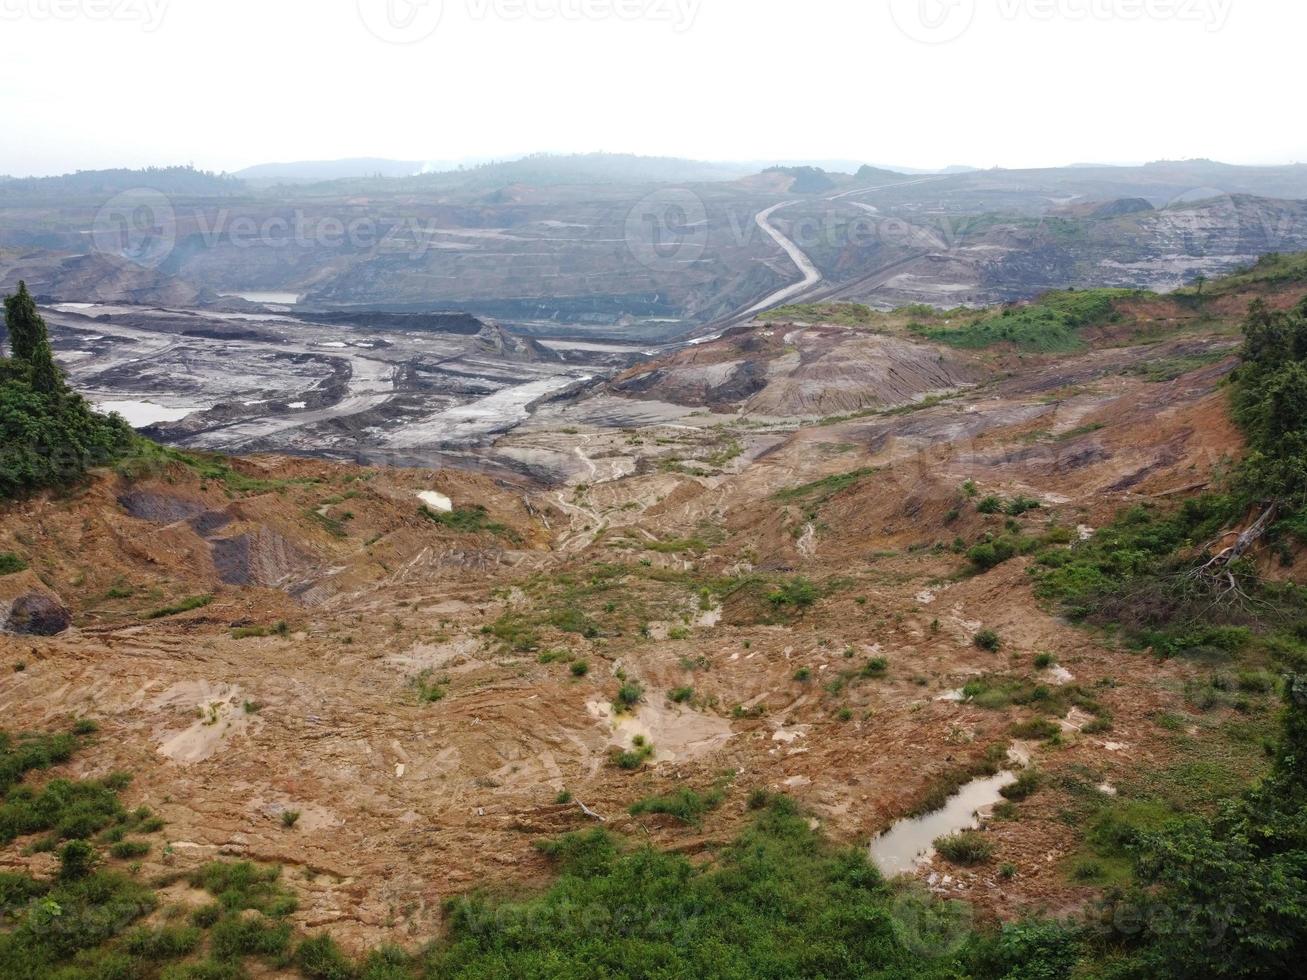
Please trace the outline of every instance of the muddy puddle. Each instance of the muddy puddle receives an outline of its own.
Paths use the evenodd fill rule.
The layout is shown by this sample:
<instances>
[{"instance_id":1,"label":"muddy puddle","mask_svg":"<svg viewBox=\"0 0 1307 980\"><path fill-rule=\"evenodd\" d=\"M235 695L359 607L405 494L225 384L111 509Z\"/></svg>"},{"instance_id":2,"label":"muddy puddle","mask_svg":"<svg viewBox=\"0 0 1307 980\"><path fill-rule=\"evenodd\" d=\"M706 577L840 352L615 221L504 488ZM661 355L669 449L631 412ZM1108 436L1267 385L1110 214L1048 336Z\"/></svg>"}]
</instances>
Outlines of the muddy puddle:
<instances>
[{"instance_id":1,"label":"muddy puddle","mask_svg":"<svg viewBox=\"0 0 1307 980\"><path fill-rule=\"evenodd\" d=\"M106 413L117 412L134 428L142 428L162 422L178 421L195 411L203 410L197 407L169 408L152 402L141 400L112 400L98 403L96 407L99 412Z\"/></svg>"},{"instance_id":2,"label":"muddy puddle","mask_svg":"<svg viewBox=\"0 0 1307 980\"><path fill-rule=\"evenodd\" d=\"M1000 790L1016 781L1016 773L1005 770L993 776L979 778L967 784L940 809L919 817L901 819L887 831L873 840L870 846L870 857L879 870L887 877L909 872L934 855L933 843L937 838L980 826L978 812L991 807L1002 799Z\"/></svg>"},{"instance_id":3,"label":"muddy puddle","mask_svg":"<svg viewBox=\"0 0 1307 980\"><path fill-rule=\"evenodd\" d=\"M242 292L235 292L221 293L220 295L226 297L236 297L254 303L265 303L287 305L293 305L299 302L300 294L295 292L271 291L246 291Z\"/></svg>"}]
</instances>

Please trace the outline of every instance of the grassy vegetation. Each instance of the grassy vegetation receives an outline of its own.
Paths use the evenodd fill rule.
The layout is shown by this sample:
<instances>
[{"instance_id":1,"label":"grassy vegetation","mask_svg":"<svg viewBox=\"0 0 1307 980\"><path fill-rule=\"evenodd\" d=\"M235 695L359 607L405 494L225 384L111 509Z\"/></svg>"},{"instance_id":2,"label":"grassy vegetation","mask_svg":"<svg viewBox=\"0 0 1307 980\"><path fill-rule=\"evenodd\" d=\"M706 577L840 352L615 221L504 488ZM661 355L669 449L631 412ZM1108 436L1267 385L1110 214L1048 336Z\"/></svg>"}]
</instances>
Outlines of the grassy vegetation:
<instances>
[{"instance_id":1,"label":"grassy vegetation","mask_svg":"<svg viewBox=\"0 0 1307 980\"><path fill-rule=\"evenodd\" d=\"M868 326L884 318L884 315L863 304L853 303L812 303L810 304L792 304L776 308L767 312L764 317L765 322L770 323L781 321L797 321L815 323L826 323L847 326Z\"/></svg>"},{"instance_id":2,"label":"grassy vegetation","mask_svg":"<svg viewBox=\"0 0 1307 980\"><path fill-rule=\"evenodd\" d=\"M236 627L231 630L232 639L258 638L272 635L284 637L289 635L291 631L289 624L283 619L270 626L255 625L255 626Z\"/></svg>"},{"instance_id":3,"label":"grassy vegetation","mask_svg":"<svg viewBox=\"0 0 1307 980\"><path fill-rule=\"evenodd\" d=\"M182 599L175 603L145 613L142 618L152 620L176 615L204 607L212 603L214 599L214 595L197 595Z\"/></svg>"},{"instance_id":4,"label":"grassy vegetation","mask_svg":"<svg viewBox=\"0 0 1307 980\"><path fill-rule=\"evenodd\" d=\"M981 833L974 831L963 831L958 833L940 838L934 841L935 850L946 860L952 863L962 865L976 865L989 860L993 853L993 844Z\"/></svg>"},{"instance_id":5,"label":"grassy vegetation","mask_svg":"<svg viewBox=\"0 0 1307 980\"><path fill-rule=\"evenodd\" d=\"M807 578L800 576L779 583L766 597L773 607L787 607L795 609L803 609L813 605L821 595L821 591Z\"/></svg>"},{"instance_id":6,"label":"grassy vegetation","mask_svg":"<svg viewBox=\"0 0 1307 980\"><path fill-rule=\"evenodd\" d=\"M26 570L28 566L26 562L19 556L12 552L0 552L0 575L5 575L14 574Z\"/></svg>"},{"instance_id":7,"label":"grassy vegetation","mask_svg":"<svg viewBox=\"0 0 1307 980\"><path fill-rule=\"evenodd\" d=\"M1148 382L1161 383L1170 381L1203 367L1228 359L1233 353L1228 349L1216 348L1201 353L1167 358L1152 359L1129 368L1129 373L1141 377Z\"/></svg>"},{"instance_id":8,"label":"grassy vegetation","mask_svg":"<svg viewBox=\"0 0 1307 980\"><path fill-rule=\"evenodd\" d=\"M1112 322L1115 316L1115 300L1141 295L1135 291L1115 289L1095 289L1082 291L1053 291L1027 305L1005 308L1001 313L984 315L961 327L943 327L914 324L910 327L927 338L961 348L974 349L990 347L999 344L1011 344L1024 351L1051 353L1076 351L1084 345L1077 331L1087 326Z\"/></svg>"},{"instance_id":9,"label":"grassy vegetation","mask_svg":"<svg viewBox=\"0 0 1307 980\"><path fill-rule=\"evenodd\" d=\"M1177 295L1196 296L1213 296L1243 291L1253 287L1266 285L1273 286L1307 282L1307 252L1301 253L1269 253L1261 257L1253 265L1214 282L1204 282L1201 288L1195 285L1177 291Z\"/></svg>"},{"instance_id":10,"label":"grassy vegetation","mask_svg":"<svg viewBox=\"0 0 1307 980\"><path fill-rule=\"evenodd\" d=\"M315 485L316 479L268 479L246 473L241 467L250 465L218 454L187 452L137 438L129 452L115 462L114 468L122 476L132 479L163 474L172 466L181 466L192 471L205 483L221 484L230 496L249 496L270 493L284 493L292 487Z\"/></svg>"},{"instance_id":11,"label":"grassy vegetation","mask_svg":"<svg viewBox=\"0 0 1307 980\"><path fill-rule=\"evenodd\" d=\"M434 510L424 505L419 508L419 514L435 523L460 533L487 533L507 538L513 541L520 541L520 535L506 525L491 519L485 507L478 505L457 507L447 512Z\"/></svg>"},{"instance_id":12,"label":"grassy vegetation","mask_svg":"<svg viewBox=\"0 0 1307 980\"><path fill-rule=\"evenodd\" d=\"M902 930L902 923L929 921L945 927L957 909L893 891L868 862L865 848L835 849L813 832L788 799L759 794L753 823L714 860L700 864L646 847L629 850L604 831L579 832L542 846L559 865L559 880L544 895L524 900L497 901L487 896L467 896L450 903L450 935L420 957L424 978L517 977L915 977L1002 976L1005 971L984 964L1001 953L987 942L965 945L966 935L934 957L921 956ZM1025 950L1013 967L1039 970L1042 954ZM1012 976L1058 976L1027 971Z\"/></svg>"},{"instance_id":13,"label":"grassy vegetation","mask_svg":"<svg viewBox=\"0 0 1307 980\"><path fill-rule=\"evenodd\" d=\"M669 794L647 797L631 805L629 811L632 815L653 814L663 814L672 816L686 824L698 825L706 814L720 806L725 798L725 790L720 784L701 794L690 787L683 787Z\"/></svg>"},{"instance_id":14,"label":"grassy vegetation","mask_svg":"<svg viewBox=\"0 0 1307 980\"><path fill-rule=\"evenodd\" d=\"M447 693L448 677L435 678L432 671L428 669L421 672L411 680L411 685L416 693L418 701L424 704L436 703L444 699Z\"/></svg>"},{"instance_id":15,"label":"grassy vegetation","mask_svg":"<svg viewBox=\"0 0 1307 980\"><path fill-rule=\"evenodd\" d=\"M818 507L843 490L858 484L879 471L877 467L864 467L845 473L832 475L800 486L784 489L774 495L777 500L785 503L802 502L812 507Z\"/></svg>"}]
</instances>

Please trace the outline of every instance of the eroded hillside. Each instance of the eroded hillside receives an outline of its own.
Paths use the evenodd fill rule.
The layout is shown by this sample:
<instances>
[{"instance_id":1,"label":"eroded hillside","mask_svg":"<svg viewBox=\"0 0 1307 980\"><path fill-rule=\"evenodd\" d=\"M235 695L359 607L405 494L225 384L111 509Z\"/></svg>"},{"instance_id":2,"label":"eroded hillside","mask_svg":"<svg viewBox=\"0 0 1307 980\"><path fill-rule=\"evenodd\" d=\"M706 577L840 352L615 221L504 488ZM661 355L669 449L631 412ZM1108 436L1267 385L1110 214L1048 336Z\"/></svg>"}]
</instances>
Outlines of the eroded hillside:
<instances>
[{"instance_id":1,"label":"eroded hillside","mask_svg":"<svg viewBox=\"0 0 1307 980\"><path fill-rule=\"evenodd\" d=\"M1256 278L1201 297L1116 296L1107 317L1074 325L1074 348L1044 354L1012 344L969 348L934 339L963 325L923 314L796 308L628 372L584 399L547 404L494 450L568 478L551 484L458 472L368 468L265 456L227 462L166 452L97 474L86 488L7 505L0 520L0 549L26 568L0 578L0 607L28 594L68 609L72 627L51 636L5 636L0 706L10 730L51 731L91 717L100 733L61 773L85 777L130 771L125 803L148 806L165 821L137 869L143 879L189 870L220 856L279 866L299 904L288 920L306 932L327 931L354 952L392 941L411 947L441 934L446 899L479 888L515 891L544 884L553 873L536 840L597 826L708 862L746 826L755 790L788 794L829 838L864 845L904 816L931 811L968 780L1009 767L1039 776L983 816L987 860L966 864L933 855L908 871L939 895L967 900L988 917L1081 910L1124 874L1122 856L1085 829L1131 815L1201 809L1251 781L1266 765L1260 740L1274 729L1274 685L1250 680L1228 698L1201 657L1160 658L1069 621L1039 588L1040 577L1127 507L1167 509L1221 480L1244 447L1223 386L1237 359L1239 320L1254 297L1286 309L1307 293L1301 281ZM17 840L2 852L6 867L47 873L52 859ZM204 897L172 887L166 901L186 906ZM1274 574L1298 578L1290 553Z\"/></svg>"}]
</instances>

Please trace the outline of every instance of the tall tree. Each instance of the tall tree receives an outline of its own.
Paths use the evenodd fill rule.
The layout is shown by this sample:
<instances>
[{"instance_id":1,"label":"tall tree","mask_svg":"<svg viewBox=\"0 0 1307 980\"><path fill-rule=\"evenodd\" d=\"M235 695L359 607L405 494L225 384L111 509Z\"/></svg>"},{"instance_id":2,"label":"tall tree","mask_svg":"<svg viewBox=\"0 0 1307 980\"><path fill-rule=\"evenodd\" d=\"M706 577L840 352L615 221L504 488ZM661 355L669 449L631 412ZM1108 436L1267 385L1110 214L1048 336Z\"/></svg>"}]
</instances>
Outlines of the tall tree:
<instances>
[{"instance_id":1,"label":"tall tree","mask_svg":"<svg viewBox=\"0 0 1307 980\"><path fill-rule=\"evenodd\" d=\"M63 374L56 364L47 338L43 333L37 340L30 359L32 371L32 388L43 395L58 396L65 391Z\"/></svg>"},{"instance_id":2,"label":"tall tree","mask_svg":"<svg viewBox=\"0 0 1307 980\"><path fill-rule=\"evenodd\" d=\"M46 326L38 313L34 300L28 291L24 280L20 281L17 293L4 299L6 327L8 331L11 353L14 358L30 362L37 348L39 341L47 337Z\"/></svg>"}]
</instances>

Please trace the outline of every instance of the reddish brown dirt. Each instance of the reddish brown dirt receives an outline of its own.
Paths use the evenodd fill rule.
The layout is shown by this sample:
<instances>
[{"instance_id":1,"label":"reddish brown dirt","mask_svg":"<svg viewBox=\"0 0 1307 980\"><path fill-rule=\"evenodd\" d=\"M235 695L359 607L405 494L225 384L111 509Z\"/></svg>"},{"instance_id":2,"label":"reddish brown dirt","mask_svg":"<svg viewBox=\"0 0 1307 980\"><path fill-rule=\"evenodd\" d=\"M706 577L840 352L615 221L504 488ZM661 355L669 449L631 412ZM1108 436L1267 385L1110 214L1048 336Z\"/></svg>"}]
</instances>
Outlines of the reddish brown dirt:
<instances>
[{"instance_id":1,"label":"reddish brown dirt","mask_svg":"<svg viewBox=\"0 0 1307 980\"><path fill-rule=\"evenodd\" d=\"M1230 345L1223 325L1211 333L1029 362L1023 370L921 409L767 434L766 447L723 475L639 474L580 493L498 482L468 473L376 470L289 459L257 459L239 466L270 485L236 490L180 467L137 481L103 473L78 493L13 504L0 515L0 550L18 551L74 611L75 629L53 639L0 638L4 658L26 666L0 679L0 706L7 729L55 729L82 715L101 722L99 740L65 769L82 776L124 769L136 774L126 800L158 809L171 847L146 859L147 873L227 854L287 865L304 927L327 926L350 947L428 939L440 929L440 900L477 886L536 886L548 879L534 840L594 823L576 804L555 802L565 789L619 832L696 855L737 832L753 787L788 791L838 840L865 842L912 806L937 776L976 759L1028 711L995 711L939 698L981 673L1031 674L1034 654L1047 650L1113 712L1110 735L1068 734L1063 747L1034 749L1036 765L1053 775L1078 766L1111 784L1170 752L1153 718L1181 707L1183 681L1198 669L1110 648L1053 615L1033 597L1024 558L972 577L950 545L1003 527L1004 517L980 515L960 487L970 479L982 494L1036 496L1044 506L1021 519L1029 531L1100 526L1126 503L1169 500L1205 482L1241 445L1225 411L1224 360L1157 383L1135 369L1172 356ZM1085 902L1093 890L1071 883L1062 864L1079 841L1052 788L1023 806L1023 819L990 824L997 857L981 871L949 870L936 886L1005 916ZM726 802L697 828L625 812L634 800L687 785L703 788L733 771ZM415 492L431 489L484 508L501 531L460 532L420 516ZM790 573L818 582L823 593L808 609L777 609L766 594ZM628 773L608 758L646 733L657 751L649 765ZM645 697L632 716L612 719L619 672L642 683ZM865 468L875 471L839 490L777 495L812 481ZM830 683L876 654L889 659L886 676ZM148 613L201 593L214 596L203 608L147 620ZM558 649L589 662L585 677L537 654ZM1004 638L998 654L976 648L971 638L983 625ZM529 622L535 646L515 650L513 626ZM445 692L438 701L422 701L415 679ZM3 863L26 864L21 841L4 852ZM668 690L692 686L691 702L672 705ZM577 613L594 623L592 636L570 631ZM1017 866L1013 881L997 881L1001 861ZM302 813L293 830L281 826L284 808Z\"/></svg>"}]
</instances>

